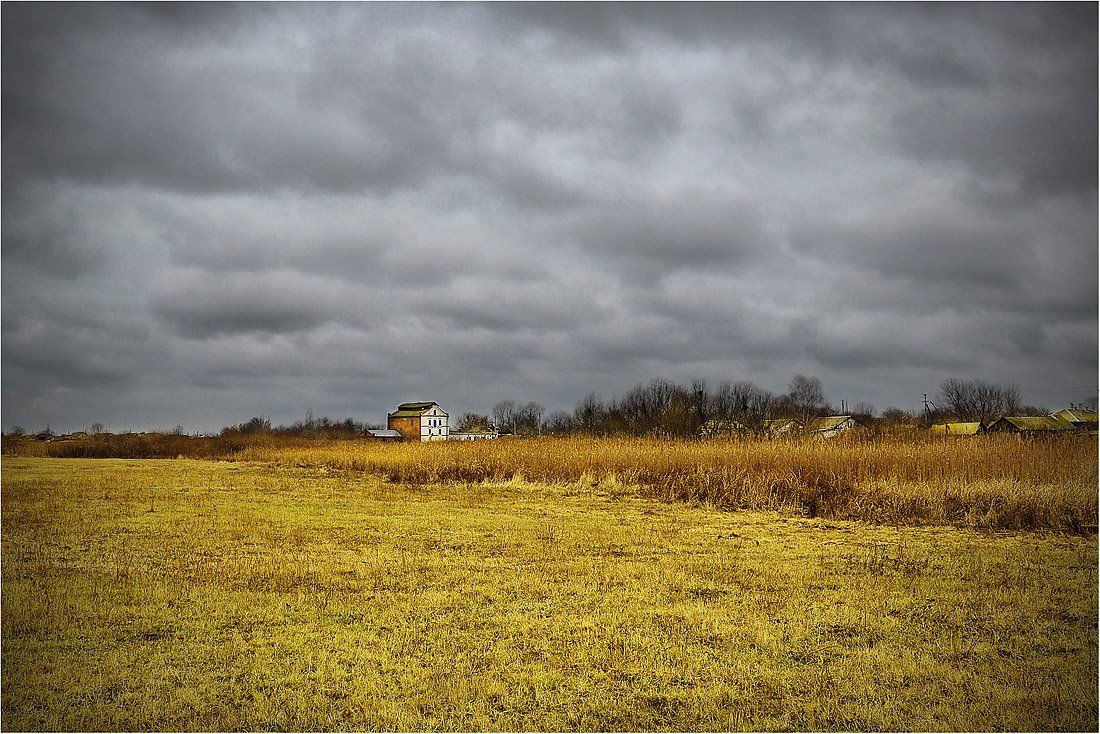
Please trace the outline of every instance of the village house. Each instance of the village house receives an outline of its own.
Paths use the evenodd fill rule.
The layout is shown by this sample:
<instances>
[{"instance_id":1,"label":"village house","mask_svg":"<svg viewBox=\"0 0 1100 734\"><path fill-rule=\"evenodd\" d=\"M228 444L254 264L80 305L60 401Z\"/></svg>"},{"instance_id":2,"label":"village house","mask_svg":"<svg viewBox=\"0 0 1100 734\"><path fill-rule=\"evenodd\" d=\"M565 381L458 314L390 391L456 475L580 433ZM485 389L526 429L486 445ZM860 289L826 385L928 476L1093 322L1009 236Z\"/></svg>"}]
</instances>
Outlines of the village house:
<instances>
[{"instance_id":1,"label":"village house","mask_svg":"<svg viewBox=\"0 0 1100 734\"><path fill-rule=\"evenodd\" d=\"M823 438L829 438L859 427L859 423L850 415L840 415L838 416L828 416L811 419L806 426L806 432L816 437Z\"/></svg>"},{"instance_id":2,"label":"village house","mask_svg":"<svg viewBox=\"0 0 1100 734\"><path fill-rule=\"evenodd\" d=\"M985 433L1012 433L1025 436L1055 435L1075 432L1074 424L1053 416L1006 416L992 423L985 429Z\"/></svg>"},{"instance_id":3,"label":"village house","mask_svg":"<svg viewBox=\"0 0 1100 734\"><path fill-rule=\"evenodd\" d=\"M1069 408L1053 413L1051 417L1065 421L1073 425L1076 430L1096 432L1098 429L1098 412L1096 411L1074 408Z\"/></svg>"},{"instance_id":4,"label":"village house","mask_svg":"<svg viewBox=\"0 0 1100 734\"><path fill-rule=\"evenodd\" d=\"M436 402L407 402L399 405L397 411L387 414L387 429L399 431L406 440L433 441L445 441L449 438L448 420L449 416Z\"/></svg>"}]
</instances>

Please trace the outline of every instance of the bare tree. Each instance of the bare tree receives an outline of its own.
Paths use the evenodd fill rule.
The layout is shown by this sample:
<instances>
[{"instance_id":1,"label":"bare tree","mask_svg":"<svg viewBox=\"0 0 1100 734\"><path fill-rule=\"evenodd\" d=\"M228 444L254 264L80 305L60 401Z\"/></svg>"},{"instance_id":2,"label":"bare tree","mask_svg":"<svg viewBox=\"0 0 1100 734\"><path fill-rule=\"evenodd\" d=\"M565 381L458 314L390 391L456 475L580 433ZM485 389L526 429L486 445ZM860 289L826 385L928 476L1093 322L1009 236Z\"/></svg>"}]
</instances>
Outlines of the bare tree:
<instances>
[{"instance_id":1,"label":"bare tree","mask_svg":"<svg viewBox=\"0 0 1100 734\"><path fill-rule=\"evenodd\" d=\"M885 425L892 426L910 425L915 424L916 420L914 416L909 412L897 407L890 407L883 411L881 417L882 421Z\"/></svg>"},{"instance_id":2,"label":"bare tree","mask_svg":"<svg viewBox=\"0 0 1100 734\"><path fill-rule=\"evenodd\" d=\"M588 393L576 407L573 414L573 422L576 427L589 434L598 434L604 431L609 409L595 393Z\"/></svg>"},{"instance_id":3,"label":"bare tree","mask_svg":"<svg viewBox=\"0 0 1100 734\"><path fill-rule=\"evenodd\" d=\"M568 412L562 411L555 411L544 423L542 428L545 433L563 435L572 432L575 426L573 417Z\"/></svg>"},{"instance_id":4,"label":"bare tree","mask_svg":"<svg viewBox=\"0 0 1100 734\"><path fill-rule=\"evenodd\" d=\"M538 433L541 423L541 417L546 408L535 402L529 402L516 409L514 421L517 431L520 435L533 435Z\"/></svg>"},{"instance_id":5,"label":"bare tree","mask_svg":"<svg viewBox=\"0 0 1100 734\"><path fill-rule=\"evenodd\" d=\"M977 380L963 380L956 378L948 378L941 383L939 397L940 407L949 411L958 419L964 421L976 421L987 424L1005 415L1011 414L1020 408L1019 390L1014 386L1004 386Z\"/></svg>"},{"instance_id":6,"label":"bare tree","mask_svg":"<svg viewBox=\"0 0 1100 734\"><path fill-rule=\"evenodd\" d=\"M797 374L790 382L788 386L791 405L797 416L805 426L810 420L818 416L825 403L825 397L820 379Z\"/></svg>"},{"instance_id":7,"label":"bare tree","mask_svg":"<svg viewBox=\"0 0 1100 734\"><path fill-rule=\"evenodd\" d=\"M104 424L100 422L94 422L90 428L90 432L94 435L99 435L105 432Z\"/></svg>"},{"instance_id":8,"label":"bare tree","mask_svg":"<svg viewBox=\"0 0 1100 734\"><path fill-rule=\"evenodd\" d=\"M492 410L493 423L499 433L513 433L515 429L515 416L517 407L515 402L511 400L505 400L497 403Z\"/></svg>"},{"instance_id":9,"label":"bare tree","mask_svg":"<svg viewBox=\"0 0 1100 734\"><path fill-rule=\"evenodd\" d=\"M639 435L651 433L667 433L664 419L675 395L684 389L662 378L656 378L649 383L637 385L626 394L618 404L630 432Z\"/></svg>"},{"instance_id":10,"label":"bare tree","mask_svg":"<svg viewBox=\"0 0 1100 734\"><path fill-rule=\"evenodd\" d=\"M855 404L850 413L856 418L864 421L873 419L875 414L875 408L873 404L862 401Z\"/></svg>"},{"instance_id":11,"label":"bare tree","mask_svg":"<svg viewBox=\"0 0 1100 734\"><path fill-rule=\"evenodd\" d=\"M491 427L490 416L468 412L460 417L456 425L452 430L458 433L476 431L489 431Z\"/></svg>"},{"instance_id":12,"label":"bare tree","mask_svg":"<svg viewBox=\"0 0 1100 734\"><path fill-rule=\"evenodd\" d=\"M743 381L734 383L724 382L719 384L710 398L709 413L718 430L728 432L759 433L763 431L765 422L773 413L775 406L775 398L771 393L760 388L752 382Z\"/></svg>"}]
</instances>

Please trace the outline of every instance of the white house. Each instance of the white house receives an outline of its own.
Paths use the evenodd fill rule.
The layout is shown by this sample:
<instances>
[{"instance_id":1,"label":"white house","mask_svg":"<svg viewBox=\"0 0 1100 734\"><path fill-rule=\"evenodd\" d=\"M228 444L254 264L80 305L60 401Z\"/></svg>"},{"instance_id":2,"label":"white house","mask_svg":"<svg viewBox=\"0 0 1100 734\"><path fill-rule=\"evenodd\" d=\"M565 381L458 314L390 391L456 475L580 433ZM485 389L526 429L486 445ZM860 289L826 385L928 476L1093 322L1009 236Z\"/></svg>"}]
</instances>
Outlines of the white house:
<instances>
[{"instance_id":1,"label":"white house","mask_svg":"<svg viewBox=\"0 0 1100 734\"><path fill-rule=\"evenodd\" d=\"M448 419L449 415L434 402L401 403L396 411L387 415L387 428L400 431L406 440L435 441L444 441L449 439Z\"/></svg>"}]
</instances>

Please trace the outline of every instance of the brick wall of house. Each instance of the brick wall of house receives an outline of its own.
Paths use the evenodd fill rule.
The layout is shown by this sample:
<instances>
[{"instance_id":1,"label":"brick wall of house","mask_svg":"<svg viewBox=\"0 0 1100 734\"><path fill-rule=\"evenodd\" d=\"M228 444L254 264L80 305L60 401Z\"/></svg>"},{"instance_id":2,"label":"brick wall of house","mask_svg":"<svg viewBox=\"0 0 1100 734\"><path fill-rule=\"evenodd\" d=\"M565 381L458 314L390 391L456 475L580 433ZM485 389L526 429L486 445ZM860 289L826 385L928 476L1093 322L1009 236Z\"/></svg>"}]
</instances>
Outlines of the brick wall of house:
<instances>
[{"instance_id":1,"label":"brick wall of house","mask_svg":"<svg viewBox=\"0 0 1100 734\"><path fill-rule=\"evenodd\" d=\"M387 428L400 431L406 440L417 441L421 441L421 418L418 416L410 417L388 417Z\"/></svg>"}]
</instances>

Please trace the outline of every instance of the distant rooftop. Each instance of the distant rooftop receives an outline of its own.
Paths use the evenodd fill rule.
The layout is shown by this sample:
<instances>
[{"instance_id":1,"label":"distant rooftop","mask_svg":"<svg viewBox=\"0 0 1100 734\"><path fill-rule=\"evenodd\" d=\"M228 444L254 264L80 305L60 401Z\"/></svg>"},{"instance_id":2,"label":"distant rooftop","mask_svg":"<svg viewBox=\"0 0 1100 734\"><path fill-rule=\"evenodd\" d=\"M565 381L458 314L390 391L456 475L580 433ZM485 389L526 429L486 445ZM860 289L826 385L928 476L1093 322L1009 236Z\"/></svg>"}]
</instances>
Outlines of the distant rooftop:
<instances>
[{"instance_id":1,"label":"distant rooftop","mask_svg":"<svg viewBox=\"0 0 1100 734\"><path fill-rule=\"evenodd\" d=\"M808 423L807 428L812 432L826 431L835 429L845 422L852 418L850 415L840 415L838 416L830 416L815 418Z\"/></svg>"},{"instance_id":2,"label":"distant rooftop","mask_svg":"<svg viewBox=\"0 0 1100 734\"><path fill-rule=\"evenodd\" d=\"M961 435L975 435L981 430L982 426L980 422L956 422L958 421L936 424L931 426L931 432L938 434Z\"/></svg>"},{"instance_id":3,"label":"distant rooftop","mask_svg":"<svg viewBox=\"0 0 1100 734\"><path fill-rule=\"evenodd\" d=\"M1022 431L1057 431L1074 430L1073 424L1059 418L1048 416L1007 416L1001 419L1007 422Z\"/></svg>"},{"instance_id":4,"label":"distant rooftop","mask_svg":"<svg viewBox=\"0 0 1100 734\"><path fill-rule=\"evenodd\" d=\"M403 403L398 406L398 410L389 414L392 417L416 417L421 415L433 407L439 404L431 400L418 402Z\"/></svg>"}]
</instances>

